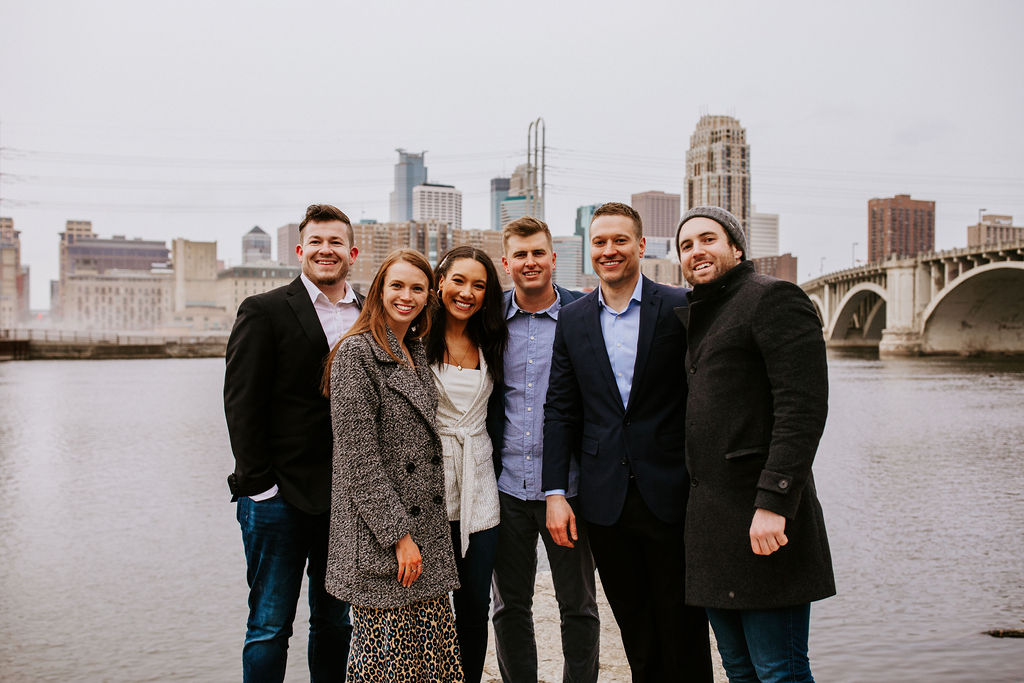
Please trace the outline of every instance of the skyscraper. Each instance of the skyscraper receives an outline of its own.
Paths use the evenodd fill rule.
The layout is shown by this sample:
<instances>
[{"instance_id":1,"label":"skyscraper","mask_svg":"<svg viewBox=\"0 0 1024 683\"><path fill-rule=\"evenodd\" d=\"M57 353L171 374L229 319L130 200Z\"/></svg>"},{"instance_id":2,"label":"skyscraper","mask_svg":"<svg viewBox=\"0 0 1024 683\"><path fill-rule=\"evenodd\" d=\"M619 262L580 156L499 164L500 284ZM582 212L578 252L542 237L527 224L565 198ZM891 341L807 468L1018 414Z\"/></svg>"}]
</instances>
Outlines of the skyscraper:
<instances>
[{"instance_id":1,"label":"skyscraper","mask_svg":"<svg viewBox=\"0 0 1024 683\"><path fill-rule=\"evenodd\" d=\"M585 258L584 253L589 251L584 249L581 237L577 235L569 236L556 236L552 238L553 250L556 255L556 260L553 274L553 278L556 283L564 287L577 289L581 287L583 282L583 267L584 261L589 262L589 257Z\"/></svg>"},{"instance_id":2,"label":"skyscraper","mask_svg":"<svg viewBox=\"0 0 1024 683\"><path fill-rule=\"evenodd\" d=\"M748 252L745 256L749 259L775 256L779 255L779 214L758 213L752 210L748 238Z\"/></svg>"},{"instance_id":3,"label":"skyscraper","mask_svg":"<svg viewBox=\"0 0 1024 683\"><path fill-rule=\"evenodd\" d=\"M910 257L919 253L934 251L935 201L913 200L908 193L890 198L873 198L868 201L868 262L876 262L886 260L891 256Z\"/></svg>"},{"instance_id":4,"label":"skyscraper","mask_svg":"<svg viewBox=\"0 0 1024 683\"><path fill-rule=\"evenodd\" d=\"M242 264L261 263L271 261L272 240L270 235L257 226L254 227L242 237Z\"/></svg>"},{"instance_id":5,"label":"skyscraper","mask_svg":"<svg viewBox=\"0 0 1024 683\"><path fill-rule=\"evenodd\" d=\"M644 237L663 237L674 238L681 215L680 209L681 195L655 191L650 191L631 195L631 204L641 217Z\"/></svg>"},{"instance_id":6,"label":"skyscraper","mask_svg":"<svg viewBox=\"0 0 1024 683\"><path fill-rule=\"evenodd\" d=\"M296 251L296 247L299 243L298 227L299 223L291 223L281 226L277 230L277 262L282 265L295 266L299 266L300 264Z\"/></svg>"},{"instance_id":7,"label":"skyscraper","mask_svg":"<svg viewBox=\"0 0 1024 683\"><path fill-rule=\"evenodd\" d=\"M412 220L413 202L413 188L427 182L427 169L424 164L425 151L418 153L408 153L402 148L395 149L399 154L399 161L394 168L394 189L390 195L390 222L397 222Z\"/></svg>"},{"instance_id":8,"label":"skyscraper","mask_svg":"<svg viewBox=\"0 0 1024 683\"><path fill-rule=\"evenodd\" d=\"M13 219L8 217L0 217L0 328L11 328L28 313L28 289L27 268L23 268L20 261L20 232L14 229Z\"/></svg>"},{"instance_id":9,"label":"skyscraper","mask_svg":"<svg viewBox=\"0 0 1024 683\"><path fill-rule=\"evenodd\" d=\"M504 225L501 220L501 202L509 197L510 182L511 178L497 177L490 180L491 230L501 230Z\"/></svg>"},{"instance_id":10,"label":"skyscraper","mask_svg":"<svg viewBox=\"0 0 1024 683\"><path fill-rule=\"evenodd\" d=\"M594 275L593 266L589 257L589 232L590 224L593 219L594 213L601 204L592 204L578 207L576 213L575 230L574 234L580 237L582 241L583 252L582 263L582 271L587 274Z\"/></svg>"},{"instance_id":11,"label":"skyscraper","mask_svg":"<svg viewBox=\"0 0 1024 683\"><path fill-rule=\"evenodd\" d=\"M459 230L462 226L462 192L451 185L424 183L413 188L412 199L412 220L423 223L432 220L437 220L448 223L454 229Z\"/></svg>"},{"instance_id":12,"label":"skyscraper","mask_svg":"<svg viewBox=\"0 0 1024 683\"><path fill-rule=\"evenodd\" d=\"M749 240L750 232L750 151L745 139L745 130L736 118L720 115L704 115L700 119L690 140L690 147L686 154L685 204L687 210L695 206L708 205L719 206L728 210L739 219Z\"/></svg>"}]
</instances>

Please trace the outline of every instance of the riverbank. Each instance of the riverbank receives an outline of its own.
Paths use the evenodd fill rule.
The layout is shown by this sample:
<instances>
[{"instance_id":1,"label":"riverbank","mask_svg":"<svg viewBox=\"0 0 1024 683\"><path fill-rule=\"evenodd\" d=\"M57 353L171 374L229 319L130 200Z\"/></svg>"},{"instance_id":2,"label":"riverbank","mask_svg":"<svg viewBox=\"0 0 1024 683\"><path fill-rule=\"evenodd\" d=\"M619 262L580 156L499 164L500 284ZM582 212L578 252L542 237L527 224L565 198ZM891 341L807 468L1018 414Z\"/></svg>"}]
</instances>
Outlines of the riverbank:
<instances>
[{"instance_id":1,"label":"riverbank","mask_svg":"<svg viewBox=\"0 0 1024 683\"><path fill-rule=\"evenodd\" d=\"M562 664L559 614L549 571L539 571L535 583L534 616L535 630L538 647L538 679L540 683L559 683L562 679ZM598 578L598 602L601 625L600 656L600 669L599 682L604 683L627 683L631 680L629 667L623 651L618 629ZM495 656L493 628L489 626L490 630L488 653L484 669L483 681L487 683L502 683ZM712 634L712 657L715 670L715 683L728 683L725 675Z\"/></svg>"},{"instance_id":2,"label":"riverbank","mask_svg":"<svg viewBox=\"0 0 1024 683\"><path fill-rule=\"evenodd\" d=\"M82 360L200 358L224 357L227 343L227 335L182 336L158 336L135 334L81 333L52 330L20 329L16 330L0 330L0 360Z\"/></svg>"}]
</instances>

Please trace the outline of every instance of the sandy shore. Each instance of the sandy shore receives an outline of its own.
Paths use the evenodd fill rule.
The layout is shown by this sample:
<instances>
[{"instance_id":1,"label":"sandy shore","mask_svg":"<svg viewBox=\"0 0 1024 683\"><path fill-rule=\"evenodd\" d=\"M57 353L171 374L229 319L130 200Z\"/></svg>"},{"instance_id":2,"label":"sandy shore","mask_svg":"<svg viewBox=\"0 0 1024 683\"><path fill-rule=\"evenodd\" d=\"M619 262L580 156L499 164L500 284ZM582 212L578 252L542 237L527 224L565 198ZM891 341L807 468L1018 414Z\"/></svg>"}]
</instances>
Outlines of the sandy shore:
<instances>
[{"instance_id":1,"label":"sandy shore","mask_svg":"<svg viewBox=\"0 0 1024 683\"><path fill-rule=\"evenodd\" d=\"M540 571L537 578L534 605L535 630L538 643L539 679L542 683L559 683L562 679L562 664L558 609L551 582L550 571ZM630 671L622 648L619 632L598 579L598 601L601 621L600 666L599 680L603 683L621 682L630 683ZM488 653L482 680L488 683L501 683L494 649L493 628L490 635ZM715 668L715 683L728 683L721 664L712 633L712 656Z\"/></svg>"}]
</instances>

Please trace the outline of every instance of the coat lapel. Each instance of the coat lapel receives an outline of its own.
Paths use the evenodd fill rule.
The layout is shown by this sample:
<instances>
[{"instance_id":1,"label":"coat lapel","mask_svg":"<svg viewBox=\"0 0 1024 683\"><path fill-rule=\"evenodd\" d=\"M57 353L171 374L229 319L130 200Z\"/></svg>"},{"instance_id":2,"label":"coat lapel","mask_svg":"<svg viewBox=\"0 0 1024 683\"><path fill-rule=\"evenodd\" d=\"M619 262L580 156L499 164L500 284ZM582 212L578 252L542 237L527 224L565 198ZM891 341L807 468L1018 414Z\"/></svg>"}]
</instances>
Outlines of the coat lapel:
<instances>
[{"instance_id":1,"label":"coat lapel","mask_svg":"<svg viewBox=\"0 0 1024 683\"><path fill-rule=\"evenodd\" d=\"M603 336L600 319L600 306L595 289L584 315L584 329L591 348L591 356L596 360L596 372L605 380L608 390L612 391L615 396L619 396L619 391L616 383ZM621 399L614 402L621 406Z\"/></svg>"},{"instance_id":2,"label":"coat lapel","mask_svg":"<svg viewBox=\"0 0 1024 683\"><path fill-rule=\"evenodd\" d=\"M657 322L659 318L662 299L650 280L643 278L641 294L640 319L635 363L634 367L633 378L627 410L633 405L635 396L639 394L643 384L651 345L653 341Z\"/></svg>"},{"instance_id":3,"label":"coat lapel","mask_svg":"<svg viewBox=\"0 0 1024 683\"><path fill-rule=\"evenodd\" d=\"M288 302L295 314L303 330L312 343L326 355L329 351L327 339L319 319L310 299L307 291L300 278L296 278L289 286L286 293Z\"/></svg>"},{"instance_id":4,"label":"coat lapel","mask_svg":"<svg viewBox=\"0 0 1024 683\"><path fill-rule=\"evenodd\" d=\"M410 371L407 366L399 366L391 356L376 343L371 344L375 354L380 361L391 364L393 367L386 380L387 386L409 403L427 424L433 426L436 422L437 399L432 374L426 363L425 351L422 343L416 342L409 345L409 349L416 367L416 371ZM392 349L400 359L403 355L396 337L388 329L388 341Z\"/></svg>"}]
</instances>

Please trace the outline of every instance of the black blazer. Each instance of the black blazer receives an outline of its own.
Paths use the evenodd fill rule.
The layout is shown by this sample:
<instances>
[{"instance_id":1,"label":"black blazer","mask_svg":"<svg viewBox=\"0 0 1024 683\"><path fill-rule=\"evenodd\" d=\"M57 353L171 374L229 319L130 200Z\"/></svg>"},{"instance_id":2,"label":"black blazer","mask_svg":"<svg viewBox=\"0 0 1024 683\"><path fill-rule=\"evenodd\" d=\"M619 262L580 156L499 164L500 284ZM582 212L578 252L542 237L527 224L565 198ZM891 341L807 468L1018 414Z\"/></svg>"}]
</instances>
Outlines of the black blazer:
<instances>
[{"instance_id":1,"label":"black blazer","mask_svg":"<svg viewBox=\"0 0 1024 683\"><path fill-rule=\"evenodd\" d=\"M542 484L545 490L566 488L570 457L580 457L580 500L582 517L595 524L610 525L619 519L626 495L630 473L635 476L636 486L651 512L668 523L683 521L689 485L684 458L684 416L687 392L684 362L685 329L673 309L686 306L686 290L655 283L643 277L637 355L628 407L623 408L603 339L596 290L561 310L555 336L551 373L545 411L543 471Z\"/></svg>"},{"instance_id":2,"label":"black blazer","mask_svg":"<svg viewBox=\"0 0 1024 683\"><path fill-rule=\"evenodd\" d=\"M505 422L505 410L504 397L508 386L503 384L494 388L489 399L487 417L487 430L492 443L492 457L494 465L496 478L500 477L502 469L502 452L504 444ZM584 296L583 292L568 289L555 285L559 296L560 308ZM504 291L503 312L507 313L514 290Z\"/></svg>"},{"instance_id":3,"label":"black blazer","mask_svg":"<svg viewBox=\"0 0 1024 683\"><path fill-rule=\"evenodd\" d=\"M307 291L299 277L288 285L245 299L240 306L227 346L224 397L225 414L235 463L234 473L228 478L233 500L239 497L261 493L276 484L284 500L306 513L319 514L329 510L331 485L332 439L329 402L320 391L325 359L329 351L327 339ZM357 304L361 306L362 297L357 295Z\"/></svg>"}]
</instances>

